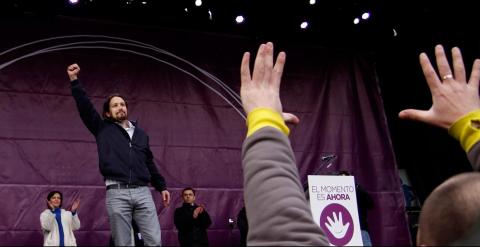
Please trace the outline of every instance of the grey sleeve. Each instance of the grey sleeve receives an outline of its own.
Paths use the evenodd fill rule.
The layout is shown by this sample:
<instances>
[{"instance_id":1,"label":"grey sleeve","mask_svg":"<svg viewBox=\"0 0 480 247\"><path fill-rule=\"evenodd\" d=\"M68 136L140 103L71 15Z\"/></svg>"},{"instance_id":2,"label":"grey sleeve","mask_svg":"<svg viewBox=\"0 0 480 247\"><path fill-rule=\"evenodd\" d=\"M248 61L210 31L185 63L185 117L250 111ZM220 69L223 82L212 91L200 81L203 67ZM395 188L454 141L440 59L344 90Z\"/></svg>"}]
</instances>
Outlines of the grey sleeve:
<instances>
[{"instance_id":1,"label":"grey sleeve","mask_svg":"<svg viewBox=\"0 0 480 247\"><path fill-rule=\"evenodd\" d=\"M244 195L249 228L247 240L247 246L290 246L297 245L304 246L308 245L323 246L329 246L327 239L319 226L315 224L300 181L294 155L288 137L273 127L264 127L250 136L244 141L242 153L242 163L244 175Z\"/></svg>"}]
</instances>

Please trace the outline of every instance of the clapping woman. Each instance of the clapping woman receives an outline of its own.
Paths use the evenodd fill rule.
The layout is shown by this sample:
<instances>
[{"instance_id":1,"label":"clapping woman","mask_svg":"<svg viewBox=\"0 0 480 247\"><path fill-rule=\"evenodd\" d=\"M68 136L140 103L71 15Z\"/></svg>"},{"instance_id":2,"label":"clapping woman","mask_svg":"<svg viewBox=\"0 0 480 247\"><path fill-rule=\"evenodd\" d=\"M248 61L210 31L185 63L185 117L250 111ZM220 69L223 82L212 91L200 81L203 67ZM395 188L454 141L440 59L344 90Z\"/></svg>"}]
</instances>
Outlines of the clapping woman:
<instances>
[{"instance_id":1,"label":"clapping woman","mask_svg":"<svg viewBox=\"0 0 480 247\"><path fill-rule=\"evenodd\" d=\"M71 212L61 208L63 197L61 192L57 191L51 191L47 197L47 209L42 212L40 216L40 221L44 236L44 246L76 246L76 240L73 231L80 228L80 223L77 212L80 202L79 198L75 200L71 207Z\"/></svg>"}]
</instances>

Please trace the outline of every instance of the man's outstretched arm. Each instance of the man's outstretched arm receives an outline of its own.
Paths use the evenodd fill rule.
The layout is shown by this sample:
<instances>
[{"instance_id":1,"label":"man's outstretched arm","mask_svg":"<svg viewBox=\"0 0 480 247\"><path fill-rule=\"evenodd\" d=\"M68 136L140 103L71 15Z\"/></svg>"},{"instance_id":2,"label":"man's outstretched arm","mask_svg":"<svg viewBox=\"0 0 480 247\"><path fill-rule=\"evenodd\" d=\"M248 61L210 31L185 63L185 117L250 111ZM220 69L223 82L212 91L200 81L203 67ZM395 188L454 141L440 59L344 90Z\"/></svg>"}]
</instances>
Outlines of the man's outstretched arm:
<instances>
[{"instance_id":1,"label":"man's outstretched arm","mask_svg":"<svg viewBox=\"0 0 480 247\"><path fill-rule=\"evenodd\" d=\"M92 134L96 136L103 122L102 118L98 113L88 97L86 91L80 83L78 77L80 70L79 64L72 64L67 67L67 73L69 77L71 83L71 87L72 95L74 98L81 118L83 122Z\"/></svg>"}]
</instances>

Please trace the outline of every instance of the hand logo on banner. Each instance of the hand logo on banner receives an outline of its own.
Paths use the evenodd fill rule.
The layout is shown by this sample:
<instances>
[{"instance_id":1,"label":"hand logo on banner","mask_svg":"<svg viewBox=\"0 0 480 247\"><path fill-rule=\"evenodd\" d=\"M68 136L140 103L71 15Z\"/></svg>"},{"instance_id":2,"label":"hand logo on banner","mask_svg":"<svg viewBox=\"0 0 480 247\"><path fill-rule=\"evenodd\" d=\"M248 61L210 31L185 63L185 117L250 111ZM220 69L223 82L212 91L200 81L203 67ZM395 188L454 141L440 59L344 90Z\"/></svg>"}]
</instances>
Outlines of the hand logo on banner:
<instances>
[{"instance_id":1,"label":"hand logo on banner","mask_svg":"<svg viewBox=\"0 0 480 247\"><path fill-rule=\"evenodd\" d=\"M322 212L320 218L320 226L327 236L330 243L337 246L343 246L349 243L353 236L353 229L354 227L353 220L349 212L345 207L337 203L333 203L326 206Z\"/></svg>"},{"instance_id":2,"label":"hand logo on banner","mask_svg":"<svg viewBox=\"0 0 480 247\"><path fill-rule=\"evenodd\" d=\"M342 216L342 212L339 212L339 220L337 220L337 216L335 212L333 212L334 221L332 223L330 216L327 216L328 223L325 223L325 225L328 229L334 236L335 238L340 239L344 237L350 225L350 222L347 222L344 226L343 223Z\"/></svg>"}]
</instances>

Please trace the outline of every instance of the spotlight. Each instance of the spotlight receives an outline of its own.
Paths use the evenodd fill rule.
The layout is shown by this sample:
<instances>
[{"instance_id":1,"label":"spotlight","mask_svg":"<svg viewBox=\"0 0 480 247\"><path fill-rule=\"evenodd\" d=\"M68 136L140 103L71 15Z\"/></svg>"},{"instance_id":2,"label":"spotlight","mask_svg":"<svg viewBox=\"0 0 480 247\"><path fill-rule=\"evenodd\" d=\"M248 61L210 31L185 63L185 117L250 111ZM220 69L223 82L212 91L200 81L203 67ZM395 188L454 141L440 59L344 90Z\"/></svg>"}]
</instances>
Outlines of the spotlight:
<instances>
[{"instance_id":1,"label":"spotlight","mask_svg":"<svg viewBox=\"0 0 480 247\"><path fill-rule=\"evenodd\" d=\"M364 12L366 13L363 13L361 17L363 20L367 20L370 16L370 13L368 12Z\"/></svg>"},{"instance_id":2,"label":"spotlight","mask_svg":"<svg viewBox=\"0 0 480 247\"><path fill-rule=\"evenodd\" d=\"M235 20L237 24L243 23L245 19L244 18L244 17L240 15L236 17Z\"/></svg>"},{"instance_id":3,"label":"spotlight","mask_svg":"<svg viewBox=\"0 0 480 247\"><path fill-rule=\"evenodd\" d=\"M202 5L202 1L200 0L195 0L195 5L198 7Z\"/></svg>"},{"instance_id":4,"label":"spotlight","mask_svg":"<svg viewBox=\"0 0 480 247\"><path fill-rule=\"evenodd\" d=\"M355 18L353 21L353 22L355 25L359 23L360 22L359 18Z\"/></svg>"},{"instance_id":5,"label":"spotlight","mask_svg":"<svg viewBox=\"0 0 480 247\"><path fill-rule=\"evenodd\" d=\"M213 19L211 10L210 9L208 10L209 18L211 21Z\"/></svg>"},{"instance_id":6,"label":"spotlight","mask_svg":"<svg viewBox=\"0 0 480 247\"><path fill-rule=\"evenodd\" d=\"M316 2L316 0L309 0L309 4L312 5L314 5Z\"/></svg>"},{"instance_id":7,"label":"spotlight","mask_svg":"<svg viewBox=\"0 0 480 247\"><path fill-rule=\"evenodd\" d=\"M78 0L69 0L69 3L73 5L78 3L80 1Z\"/></svg>"},{"instance_id":8,"label":"spotlight","mask_svg":"<svg viewBox=\"0 0 480 247\"><path fill-rule=\"evenodd\" d=\"M308 26L308 22L304 21L305 22L302 22L300 26L302 30L303 29L306 29Z\"/></svg>"}]
</instances>

